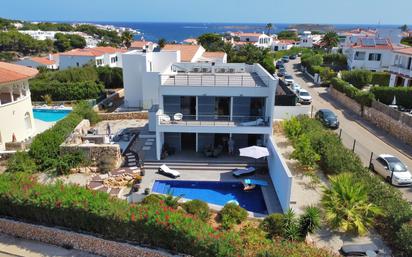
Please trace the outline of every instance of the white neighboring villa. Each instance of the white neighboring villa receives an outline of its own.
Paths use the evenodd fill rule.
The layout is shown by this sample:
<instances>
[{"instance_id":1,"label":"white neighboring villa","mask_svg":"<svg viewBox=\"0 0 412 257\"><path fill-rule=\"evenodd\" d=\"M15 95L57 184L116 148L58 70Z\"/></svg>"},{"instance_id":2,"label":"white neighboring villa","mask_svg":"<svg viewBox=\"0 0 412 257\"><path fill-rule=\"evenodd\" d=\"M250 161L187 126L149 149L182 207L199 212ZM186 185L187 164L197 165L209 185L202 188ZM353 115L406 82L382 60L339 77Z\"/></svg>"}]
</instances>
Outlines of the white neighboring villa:
<instances>
[{"instance_id":1,"label":"white neighboring villa","mask_svg":"<svg viewBox=\"0 0 412 257\"><path fill-rule=\"evenodd\" d=\"M126 52L126 50L112 47L97 47L93 48L75 49L65 52L59 54L59 69L62 70L72 67L81 67L85 65L90 63L94 64L98 67L102 66L117 67L122 67L122 53Z\"/></svg>"},{"instance_id":2,"label":"white neighboring villa","mask_svg":"<svg viewBox=\"0 0 412 257\"><path fill-rule=\"evenodd\" d=\"M39 72L35 69L8 63L0 62L0 142L0 150L5 150L5 144L14 140L17 142L24 141L33 135L35 131L35 126L32 109L29 86L28 80L36 75Z\"/></svg>"},{"instance_id":3,"label":"white neighboring villa","mask_svg":"<svg viewBox=\"0 0 412 257\"><path fill-rule=\"evenodd\" d=\"M162 52L151 52L131 51L123 54L123 70L126 104L145 109L150 109L149 116L149 130L156 133L156 156L160 161L162 148L165 144L174 148L177 152L188 151L202 152L207 146L216 147L225 145L230 137L235 143L236 149L252 145L265 145L272 133L272 121L275 92L278 80L271 76L263 67L258 64L249 65L240 63L216 63L194 62L193 56L202 49L188 53L177 49L165 50L172 47L166 47Z\"/></svg>"},{"instance_id":4,"label":"white neighboring villa","mask_svg":"<svg viewBox=\"0 0 412 257\"><path fill-rule=\"evenodd\" d=\"M412 87L412 47L405 48L394 50L393 55L393 60L392 64L389 69L391 74L390 81L390 86L399 86Z\"/></svg>"},{"instance_id":5,"label":"white neighboring villa","mask_svg":"<svg viewBox=\"0 0 412 257\"><path fill-rule=\"evenodd\" d=\"M59 62L58 58L59 59L57 54L50 54L46 57L25 57L15 62L15 64L22 65L27 67L34 68L44 67L51 70L55 70L59 68L58 64Z\"/></svg>"},{"instance_id":6,"label":"white neighboring villa","mask_svg":"<svg viewBox=\"0 0 412 257\"><path fill-rule=\"evenodd\" d=\"M55 36L57 33L74 35L78 35L84 38L86 42L86 47L96 47L97 45L100 41L85 33L81 32L76 32L56 31L51 31L31 30L19 30L20 33L28 35L37 40L46 40L46 39L54 41L55 40Z\"/></svg>"}]
</instances>

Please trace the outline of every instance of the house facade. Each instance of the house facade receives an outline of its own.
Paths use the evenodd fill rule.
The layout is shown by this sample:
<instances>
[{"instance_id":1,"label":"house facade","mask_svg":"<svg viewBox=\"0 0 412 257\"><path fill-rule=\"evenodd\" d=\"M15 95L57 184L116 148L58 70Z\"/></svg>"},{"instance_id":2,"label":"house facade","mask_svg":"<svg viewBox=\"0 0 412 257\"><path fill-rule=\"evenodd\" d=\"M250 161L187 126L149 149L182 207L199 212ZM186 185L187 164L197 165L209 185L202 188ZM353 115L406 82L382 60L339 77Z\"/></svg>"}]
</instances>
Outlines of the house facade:
<instances>
[{"instance_id":1,"label":"house facade","mask_svg":"<svg viewBox=\"0 0 412 257\"><path fill-rule=\"evenodd\" d=\"M49 56L45 57L27 57L23 58L16 62L14 63L20 65L21 65L32 68L37 68L44 67L51 70L55 70L58 69L58 60L57 55L54 55L50 54Z\"/></svg>"},{"instance_id":2,"label":"house facade","mask_svg":"<svg viewBox=\"0 0 412 257\"><path fill-rule=\"evenodd\" d=\"M160 160L166 146L173 149L177 152L191 151L202 152L206 149L219 149L227 153L229 140L234 143L235 149L252 145L265 145L272 133L272 121L275 91L279 80L274 78L259 64L250 65L238 63L181 62L181 51L170 51L143 53L136 51L127 52L123 55L124 67L125 95L126 101L138 101L144 109L150 109L149 116L149 129L156 134L156 157Z\"/></svg>"},{"instance_id":3,"label":"house facade","mask_svg":"<svg viewBox=\"0 0 412 257\"><path fill-rule=\"evenodd\" d=\"M392 64L389 69L391 74L390 81L390 86L403 86L408 87L412 86L412 46L407 48L394 50L393 55L393 60Z\"/></svg>"},{"instance_id":4,"label":"house facade","mask_svg":"<svg viewBox=\"0 0 412 257\"><path fill-rule=\"evenodd\" d=\"M122 53L127 52L123 49L120 49L112 47L94 47L96 48L73 49L73 50L62 53L59 54L59 69L63 70L72 67L81 67L87 64L94 64L98 67L102 66L117 67L122 67Z\"/></svg>"},{"instance_id":5,"label":"house facade","mask_svg":"<svg viewBox=\"0 0 412 257\"><path fill-rule=\"evenodd\" d=\"M5 144L13 141L18 142L26 140L34 134L35 130L35 126L32 109L29 86L28 80L34 77L38 72L37 70L19 65L1 62L0 63L0 120L3 122L0 122L0 150L5 150Z\"/></svg>"}]
</instances>

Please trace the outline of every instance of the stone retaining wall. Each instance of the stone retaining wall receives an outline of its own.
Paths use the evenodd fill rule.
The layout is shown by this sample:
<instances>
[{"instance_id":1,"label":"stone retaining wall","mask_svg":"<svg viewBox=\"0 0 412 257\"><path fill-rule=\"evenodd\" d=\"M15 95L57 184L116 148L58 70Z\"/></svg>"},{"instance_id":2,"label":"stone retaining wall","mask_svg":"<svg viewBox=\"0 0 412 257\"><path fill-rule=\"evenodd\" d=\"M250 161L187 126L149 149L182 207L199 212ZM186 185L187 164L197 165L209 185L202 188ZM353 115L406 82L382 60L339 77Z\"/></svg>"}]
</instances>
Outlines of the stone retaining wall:
<instances>
[{"instance_id":1,"label":"stone retaining wall","mask_svg":"<svg viewBox=\"0 0 412 257\"><path fill-rule=\"evenodd\" d=\"M102 145L96 144L90 144L72 145L68 145L62 144L60 147L60 154L62 155L66 154L80 151L84 153L87 159L91 161L91 165L98 165L98 160L105 156L109 156L113 161L115 168L119 168L122 163L122 159L120 147L118 144L100 144Z\"/></svg>"},{"instance_id":2,"label":"stone retaining wall","mask_svg":"<svg viewBox=\"0 0 412 257\"><path fill-rule=\"evenodd\" d=\"M99 117L103 120L118 120L137 119L148 119L148 112L146 111L142 111L140 112L126 112L108 113L99 113Z\"/></svg>"},{"instance_id":3,"label":"stone retaining wall","mask_svg":"<svg viewBox=\"0 0 412 257\"><path fill-rule=\"evenodd\" d=\"M145 257L158 257L173 256L168 253L118 242L101 239L93 236L53 228L36 225L0 218L0 232L16 237L32 240L67 248L71 248L102 256L111 257L134 257L138 256Z\"/></svg>"},{"instance_id":4,"label":"stone retaining wall","mask_svg":"<svg viewBox=\"0 0 412 257\"><path fill-rule=\"evenodd\" d=\"M353 111L357 114L361 116L366 120L372 123L378 127L384 130L395 137L412 146L412 128L400 120L396 120L379 110L374 107L378 103L374 102L371 107L364 106L363 109L360 104L353 100L342 93L330 87L329 92L332 97L347 108Z\"/></svg>"}]
</instances>

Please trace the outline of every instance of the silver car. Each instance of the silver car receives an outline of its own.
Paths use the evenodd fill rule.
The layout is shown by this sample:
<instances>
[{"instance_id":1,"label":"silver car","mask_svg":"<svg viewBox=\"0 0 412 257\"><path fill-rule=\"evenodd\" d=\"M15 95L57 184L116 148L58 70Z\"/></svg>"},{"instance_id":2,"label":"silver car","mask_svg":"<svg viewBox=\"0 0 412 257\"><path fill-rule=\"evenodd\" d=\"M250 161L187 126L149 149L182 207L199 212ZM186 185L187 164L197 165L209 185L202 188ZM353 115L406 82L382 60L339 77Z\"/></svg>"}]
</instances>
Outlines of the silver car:
<instances>
[{"instance_id":1,"label":"silver car","mask_svg":"<svg viewBox=\"0 0 412 257\"><path fill-rule=\"evenodd\" d=\"M408 186L412 185L412 176L407 166L402 163L398 158L391 155L386 154L382 154L375 159L371 163L371 170L384 177L387 181L393 185L400 186Z\"/></svg>"}]
</instances>

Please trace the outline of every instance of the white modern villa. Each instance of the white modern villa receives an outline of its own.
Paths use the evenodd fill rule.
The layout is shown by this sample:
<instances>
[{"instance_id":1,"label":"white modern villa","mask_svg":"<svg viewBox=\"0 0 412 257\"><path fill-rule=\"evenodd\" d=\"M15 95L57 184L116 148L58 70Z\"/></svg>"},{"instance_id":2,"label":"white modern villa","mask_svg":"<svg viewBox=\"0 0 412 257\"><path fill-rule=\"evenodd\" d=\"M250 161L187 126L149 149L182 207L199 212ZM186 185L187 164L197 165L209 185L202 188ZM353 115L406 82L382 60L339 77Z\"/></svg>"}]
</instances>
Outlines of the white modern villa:
<instances>
[{"instance_id":1,"label":"white modern villa","mask_svg":"<svg viewBox=\"0 0 412 257\"><path fill-rule=\"evenodd\" d=\"M200 62L181 62L181 50L164 50L160 52L147 52L133 51L123 54L123 67L126 104L145 109L150 109L149 128L156 133L156 151L157 159L161 159L162 149L166 145L174 149L178 152L185 151L203 152L207 148L223 147L226 151L229 139L233 139L236 149L252 145L264 145L272 133L272 121L275 91L278 81L258 64L249 65L241 63L233 63L201 62L202 58L198 57ZM188 53L184 53L187 61Z\"/></svg>"},{"instance_id":2,"label":"white modern villa","mask_svg":"<svg viewBox=\"0 0 412 257\"><path fill-rule=\"evenodd\" d=\"M0 62L0 142L0 150L5 150L5 144L9 142L18 142L23 141L32 136L35 131L35 125L32 110L32 106L28 80L36 75L39 72L35 69L8 63Z\"/></svg>"},{"instance_id":3,"label":"white modern villa","mask_svg":"<svg viewBox=\"0 0 412 257\"><path fill-rule=\"evenodd\" d=\"M393 62L389 69L391 74L390 81L390 86L399 86L412 87L412 46L407 48L399 49L393 52L394 57L393 58Z\"/></svg>"}]
</instances>

